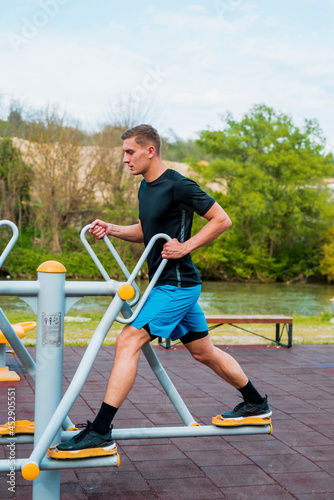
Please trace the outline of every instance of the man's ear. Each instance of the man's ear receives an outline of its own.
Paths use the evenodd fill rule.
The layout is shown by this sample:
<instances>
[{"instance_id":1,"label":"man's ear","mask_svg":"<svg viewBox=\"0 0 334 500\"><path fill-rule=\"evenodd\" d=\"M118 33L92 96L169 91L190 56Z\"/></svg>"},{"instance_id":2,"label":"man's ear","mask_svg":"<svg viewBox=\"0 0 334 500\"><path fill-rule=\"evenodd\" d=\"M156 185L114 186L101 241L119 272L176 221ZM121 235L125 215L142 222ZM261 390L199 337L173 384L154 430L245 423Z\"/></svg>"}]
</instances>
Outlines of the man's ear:
<instances>
[{"instance_id":1,"label":"man's ear","mask_svg":"<svg viewBox=\"0 0 334 500\"><path fill-rule=\"evenodd\" d=\"M154 146L149 146L148 150L148 154L149 158L153 158L155 154L155 150Z\"/></svg>"}]
</instances>

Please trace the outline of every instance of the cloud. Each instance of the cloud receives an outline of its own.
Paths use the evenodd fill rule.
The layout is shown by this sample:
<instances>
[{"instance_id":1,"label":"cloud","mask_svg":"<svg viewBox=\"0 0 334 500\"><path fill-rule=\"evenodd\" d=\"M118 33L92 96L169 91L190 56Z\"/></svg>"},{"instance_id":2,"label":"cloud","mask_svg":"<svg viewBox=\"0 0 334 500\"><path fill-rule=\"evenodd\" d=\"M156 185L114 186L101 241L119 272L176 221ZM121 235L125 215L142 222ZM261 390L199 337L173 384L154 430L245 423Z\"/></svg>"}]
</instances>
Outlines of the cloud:
<instances>
[{"instance_id":1,"label":"cloud","mask_svg":"<svg viewBox=\"0 0 334 500\"><path fill-rule=\"evenodd\" d=\"M158 66L145 55L120 43L98 43L94 45L66 39L60 40L56 37L52 37L47 33L41 33L36 39L30 42L29 46L17 54L13 54L9 51L0 50L0 57L7 71L2 73L1 87L10 97L24 99L29 98L31 107L43 107L48 103L59 103L60 107L81 120L92 125L99 121L106 119L109 102L119 98L123 95L134 93L135 97L148 99L155 94L157 89L165 77L166 71L162 66Z\"/></svg>"},{"instance_id":2,"label":"cloud","mask_svg":"<svg viewBox=\"0 0 334 500\"><path fill-rule=\"evenodd\" d=\"M218 35L223 36L235 34L242 32L247 28L251 26L258 17L258 15L247 11L240 10L238 17L232 20L228 20L213 9L212 13L192 11L190 13L182 11L170 10L157 10L152 13L152 21L155 26L159 26L169 30L170 33L176 30L179 34L182 29L184 36L188 33L192 33L198 36L203 36L203 34Z\"/></svg>"},{"instance_id":3,"label":"cloud","mask_svg":"<svg viewBox=\"0 0 334 500\"><path fill-rule=\"evenodd\" d=\"M281 25L281 24L280 20L276 17L275 16L271 16L271 17L266 19L264 23L267 26L271 28L272 27L277 27Z\"/></svg>"},{"instance_id":4,"label":"cloud","mask_svg":"<svg viewBox=\"0 0 334 500\"><path fill-rule=\"evenodd\" d=\"M183 10L187 12L200 13L206 13L207 11L206 7L204 5L198 4L191 4L184 7Z\"/></svg>"},{"instance_id":5,"label":"cloud","mask_svg":"<svg viewBox=\"0 0 334 500\"><path fill-rule=\"evenodd\" d=\"M302 11L290 4L288 12L277 4L258 0L257 6L247 1L220 0L221 10L217 9L217 1L192 0L188 2L155 2L153 7L128 9L116 5L106 13L102 7L94 10L94 17L82 19L78 3L70 2L71 8L66 9L17 52L13 51L6 37L6 31L10 25L6 11L1 21L3 35L0 41L0 57L6 70L2 72L0 86L3 94L27 98L33 106L56 102L76 117L91 125L105 118L109 103L132 92L141 95L145 102L153 99L165 129L172 128L184 138L208 125L220 127L219 115L230 109L239 118L254 104L261 102L292 114L298 120L315 117L324 124L325 134L334 138L332 89L334 80L334 68L332 50L333 36L324 22L331 16L319 9L317 2L311 5L318 17L316 23L311 16L310 3L306 3ZM159 67L164 76L157 82L149 78L149 73ZM334 1L327 0L328 10L334 6ZM91 8L86 6L86 12L93 16ZM17 18L26 14L21 10Z\"/></svg>"}]
</instances>

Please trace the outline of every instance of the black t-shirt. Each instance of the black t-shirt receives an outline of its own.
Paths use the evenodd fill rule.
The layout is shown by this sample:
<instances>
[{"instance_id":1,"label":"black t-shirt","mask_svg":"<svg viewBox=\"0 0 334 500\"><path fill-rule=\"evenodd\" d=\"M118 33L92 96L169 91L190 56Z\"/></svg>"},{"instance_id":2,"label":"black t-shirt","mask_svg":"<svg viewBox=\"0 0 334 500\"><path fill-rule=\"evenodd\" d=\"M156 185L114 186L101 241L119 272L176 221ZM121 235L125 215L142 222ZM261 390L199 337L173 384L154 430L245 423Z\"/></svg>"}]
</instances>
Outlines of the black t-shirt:
<instances>
[{"instance_id":1,"label":"black t-shirt","mask_svg":"<svg viewBox=\"0 0 334 500\"><path fill-rule=\"evenodd\" d=\"M193 181L168 168L161 176L152 182L148 183L144 179L141 183L138 195L139 201L139 218L143 229L145 247L153 235L160 233L167 233L171 238L175 238L181 243L187 241L191 236L191 230L194 211L202 217L213 205L216 201L207 194ZM192 261L189 254L182 258L169 260L156 285L167 284L182 287L187 287L202 283L199 273ZM166 241L161 239L156 242L147 259L149 271L150 280L162 260L161 254L162 248Z\"/></svg>"}]
</instances>

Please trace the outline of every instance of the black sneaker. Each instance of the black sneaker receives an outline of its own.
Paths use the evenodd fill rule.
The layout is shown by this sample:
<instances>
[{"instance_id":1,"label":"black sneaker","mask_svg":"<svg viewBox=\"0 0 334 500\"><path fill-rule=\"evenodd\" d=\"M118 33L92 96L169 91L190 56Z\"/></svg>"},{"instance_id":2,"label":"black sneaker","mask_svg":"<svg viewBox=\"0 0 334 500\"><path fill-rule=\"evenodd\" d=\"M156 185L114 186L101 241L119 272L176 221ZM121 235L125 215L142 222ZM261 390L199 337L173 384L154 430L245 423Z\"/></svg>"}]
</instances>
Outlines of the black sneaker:
<instances>
[{"instance_id":1,"label":"black sneaker","mask_svg":"<svg viewBox=\"0 0 334 500\"><path fill-rule=\"evenodd\" d=\"M267 395L266 395L263 402L259 404L251 403L244 401L236 406L233 410L225 413L221 415L221 419L227 420L225 419L241 420L248 417L258 417L262 418L269 417L272 413L268 404L267 399Z\"/></svg>"},{"instance_id":2,"label":"black sneaker","mask_svg":"<svg viewBox=\"0 0 334 500\"><path fill-rule=\"evenodd\" d=\"M74 459L92 457L113 455L113 454L117 453L117 448L112 436L112 427L105 435L101 435L94 431L93 425L89 420L87 423L80 426L86 427L81 432L65 442L49 448L47 454L49 457L57 459Z\"/></svg>"}]
</instances>

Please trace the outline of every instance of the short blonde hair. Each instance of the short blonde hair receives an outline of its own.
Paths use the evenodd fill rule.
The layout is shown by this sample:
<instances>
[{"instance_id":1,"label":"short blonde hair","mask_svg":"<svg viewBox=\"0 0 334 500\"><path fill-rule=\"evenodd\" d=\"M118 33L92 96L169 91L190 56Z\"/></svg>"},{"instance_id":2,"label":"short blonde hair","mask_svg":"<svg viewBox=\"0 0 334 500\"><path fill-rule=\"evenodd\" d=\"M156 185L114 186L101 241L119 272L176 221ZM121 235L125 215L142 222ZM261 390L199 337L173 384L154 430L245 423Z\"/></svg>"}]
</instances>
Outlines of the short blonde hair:
<instances>
[{"instance_id":1,"label":"short blonde hair","mask_svg":"<svg viewBox=\"0 0 334 500\"><path fill-rule=\"evenodd\" d=\"M160 156L161 144L161 140L160 136L155 128L150 125L146 124L142 124L127 130L122 134L121 138L123 141L130 138L134 137L137 143L141 146L146 146L151 143L154 145L157 156L161 157Z\"/></svg>"}]
</instances>

